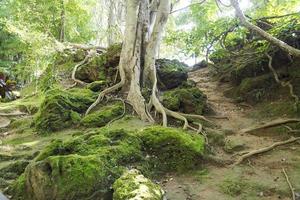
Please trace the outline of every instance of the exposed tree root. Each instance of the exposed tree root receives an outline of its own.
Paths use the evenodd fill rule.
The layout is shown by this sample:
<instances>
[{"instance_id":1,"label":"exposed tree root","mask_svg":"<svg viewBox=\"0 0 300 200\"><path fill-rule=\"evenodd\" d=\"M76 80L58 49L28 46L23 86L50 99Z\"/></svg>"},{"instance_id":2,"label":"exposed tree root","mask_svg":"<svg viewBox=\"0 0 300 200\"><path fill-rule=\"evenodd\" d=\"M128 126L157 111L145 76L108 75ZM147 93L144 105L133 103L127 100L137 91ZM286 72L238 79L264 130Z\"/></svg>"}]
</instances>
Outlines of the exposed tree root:
<instances>
[{"instance_id":1,"label":"exposed tree root","mask_svg":"<svg viewBox=\"0 0 300 200\"><path fill-rule=\"evenodd\" d=\"M0 117L12 117L21 116L28 115L28 113L18 112L14 113L0 113Z\"/></svg>"},{"instance_id":2,"label":"exposed tree root","mask_svg":"<svg viewBox=\"0 0 300 200\"><path fill-rule=\"evenodd\" d=\"M256 150L251 151L243 155L239 158L238 159L233 165L233 166L241 164L244 160L253 156L254 155L255 155L267 152L273 149L278 146L280 146L291 143L295 142L299 140L300 140L300 137L296 137L296 138L293 137L288 140L280 142L277 142L273 144L270 146L266 147Z\"/></svg>"},{"instance_id":3,"label":"exposed tree root","mask_svg":"<svg viewBox=\"0 0 300 200\"><path fill-rule=\"evenodd\" d=\"M291 96L294 100L294 106L295 110L297 110L297 106L299 102L299 97L295 94L293 85L288 81L287 82L283 81L280 80L276 71L272 66L272 60L273 60L272 56L270 56L267 52L266 54L267 58L268 56L269 62L268 64L269 68L273 74L276 82L282 86L283 87L288 87L289 89L290 94Z\"/></svg>"},{"instance_id":4,"label":"exposed tree root","mask_svg":"<svg viewBox=\"0 0 300 200\"><path fill-rule=\"evenodd\" d=\"M107 126L109 126L114 122L124 117L126 113L126 105L125 101L121 98L117 98L114 100L118 100L122 102L123 104L123 113L118 117L117 117L109 122L108 121Z\"/></svg>"},{"instance_id":5,"label":"exposed tree root","mask_svg":"<svg viewBox=\"0 0 300 200\"><path fill-rule=\"evenodd\" d=\"M293 186L292 185L286 172L284 168L282 168L282 171L288 184L291 191L292 196L292 200L296 200L296 197Z\"/></svg>"},{"instance_id":6,"label":"exposed tree root","mask_svg":"<svg viewBox=\"0 0 300 200\"><path fill-rule=\"evenodd\" d=\"M67 46L66 49L71 48L76 49L91 50L99 50L103 52L104 52L108 49L100 46L92 46L79 44L73 43L67 43L66 46Z\"/></svg>"},{"instance_id":7,"label":"exposed tree root","mask_svg":"<svg viewBox=\"0 0 300 200\"><path fill-rule=\"evenodd\" d=\"M72 76L71 77L74 82L75 82L71 87L71 88L76 86L77 84L82 85L83 85L83 86L87 84L87 83L76 78L76 74L77 70L79 67L85 65L83 64L87 64L86 63L92 55L91 56L89 52L88 55L85 57L86 58L74 66L72 73Z\"/></svg>"},{"instance_id":8,"label":"exposed tree root","mask_svg":"<svg viewBox=\"0 0 300 200\"><path fill-rule=\"evenodd\" d=\"M239 132L243 133L247 133L255 131L262 129L264 129L274 127L285 124L290 123L295 123L300 122L300 119L278 119L273 121L263 124L265 125L258 126L251 128L243 129Z\"/></svg>"}]
</instances>

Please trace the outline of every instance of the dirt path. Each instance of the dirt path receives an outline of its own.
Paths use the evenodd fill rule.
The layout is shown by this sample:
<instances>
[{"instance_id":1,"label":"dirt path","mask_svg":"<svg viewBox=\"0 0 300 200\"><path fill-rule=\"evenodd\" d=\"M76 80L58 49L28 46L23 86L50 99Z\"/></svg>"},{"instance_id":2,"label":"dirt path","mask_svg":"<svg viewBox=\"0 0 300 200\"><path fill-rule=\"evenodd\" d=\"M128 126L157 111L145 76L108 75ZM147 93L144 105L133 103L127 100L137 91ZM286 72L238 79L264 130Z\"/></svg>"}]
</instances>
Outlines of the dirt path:
<instances>
[{"instance_id":1,"label":"dirt path","mask_svg":"<svg viewBox=\"0 0 300 200\"><path fill-rule=\"evenodd\" d=\"M167 198L171 200L210 200L214 199L218 200L239 199L244 200L251 199L289 199L290 194L289 189L281 172L282 166L292 170L292 180L300 190L300 150L299 143L285 147L281 148L275 153L269 153L251 160L247 163L233 168L229 166L223 166L223 167L207 164L201 169L186 174L170 176L164 185L167 192ZM247 113L251 112L252 107L247 107L235 104L231 99L224 97L223 92L231 87L226 84L221 85L210 76L208 67L206 68L189 74L190 79L196 82L198 87L208 96L208 102L218 116L225 116L229 119L213 119L214 123L219 125L220 129L229 130L232 134L226 136L225 143L232 148L239 147L231 153L226 152L221 149L216 151L216 156L235 159L232 154L241 151L256 149L270 145L280 139L275 137L246 134L241 134L240 130L261 123L255 119L248 117Z\"/></svg>"}]
</instances>

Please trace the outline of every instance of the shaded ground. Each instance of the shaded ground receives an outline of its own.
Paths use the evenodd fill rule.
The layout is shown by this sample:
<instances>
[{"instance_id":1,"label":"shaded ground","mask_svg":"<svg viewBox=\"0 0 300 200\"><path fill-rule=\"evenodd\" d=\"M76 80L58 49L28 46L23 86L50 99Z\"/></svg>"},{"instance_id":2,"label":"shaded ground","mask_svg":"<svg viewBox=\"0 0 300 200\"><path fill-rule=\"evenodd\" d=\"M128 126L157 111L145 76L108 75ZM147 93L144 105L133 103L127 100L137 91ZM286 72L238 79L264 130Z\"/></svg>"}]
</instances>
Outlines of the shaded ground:
<instances>
[{"instance_id":1,"label":"shaded ground","mask_svg":"<svg viewBox=\"0 0 300 200\"><path fill-rule=\"evenodd\" d=\"M180 175L171 175L164 183L164 187L167 192L167 198L171 200L207 200L216 199L220 200L239 199L243 200L246 199L291 199L290 191L281 169L284 167L289 175L296 192L300 192L300 146L298 143L280 147L262 155L253 157L240 166L232 167L228 165L218 166L209 163L204 165L201 169ZM230 87L225 84L220 85L210 76L208 67L204 69L190 73L190 79L196 82L198 87L208 96L208 101L218 116L225 116L229 119L212 119L222 129L231 134L226 135L225 144L225 149L234 147L231 154L226 152L221 148L215 148L216 156L227 159L237 159L233 155L240 151L244 151L256 149L270 145L275 142L290 138L286 134L271 130L263 130L254 134L241 134L239 130L262 123L257 119L251 118L249 114L253 111L251 107L247 105L236 105L232 100L225 97L222 93Z\"/></svg>"},{"instance_id":2,"label":"shaded ground","mask_svg":"<svg viewBox=\"0 0 300 200\"><path fill-rule=\"evenodd\" d=\"M276 148L269 152L259 156L255 156L239 166L233 167L225 164L221 165L217 165L212 162L208 162L200 168L196 170L175 175L171 174L161 183L164 187L167 193L167 198L171 200L213 200L211 199L222 200L239 199L243 200L266 199L290 199L290 191L282 172L282 167L285 168L297 193L300 193L300 145L297 143ZM190 74L190 78L196 82L198 87L206 93L209 103L215 112L215 116L225 116L227 119L219 119L211 118L225 136L225 148L221 146L214 146L213 151L216 157L232 161L236 159L233 155L240 151L256 149L269 145L277 141L285 140L291 136L276 129L270 129L264 130L250 134L241 134L239 130L257 125L261 123L261 119L252 117L256 115L250 115L257 109L242 104L238 105L223 95L223 92L230 87L225 84L220 85L210 76L208 67ZM38 135L29 127L32 120L31 116L18 116L21 112L19 108L20 102L16 101L13 103L8 103L0 106L0 114L8 114L11 116L4 116L0 117L0 169L17 160L29 159L46 145L53 139L68 139L80 134L82 130L72 129L66 130L48 135ZM127 117L110 124L111 128L139 129L148 125L135 118ZM16 119L20 119L24 120L22 124L23 128L17 127L13 127L13 123ZM30 109L34 103L30 99L24 104ZM11 121L12 125L6 128ZM227 148L227 152L223 150Z\"/></svg>"}]
</instances>

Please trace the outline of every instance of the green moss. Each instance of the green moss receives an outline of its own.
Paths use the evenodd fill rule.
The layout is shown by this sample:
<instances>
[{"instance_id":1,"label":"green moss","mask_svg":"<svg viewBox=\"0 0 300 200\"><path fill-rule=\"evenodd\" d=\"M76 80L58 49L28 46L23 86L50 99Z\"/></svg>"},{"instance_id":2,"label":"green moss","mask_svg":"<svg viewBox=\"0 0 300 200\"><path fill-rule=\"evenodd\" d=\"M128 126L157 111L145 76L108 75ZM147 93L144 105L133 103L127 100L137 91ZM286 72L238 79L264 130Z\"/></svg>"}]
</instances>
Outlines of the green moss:
<instances>
[{"instance_id":1,"label":"green moss","mask_svg":"<svg viewBox=\"0 0 300 200\"><path fill-rule=\"evenodd\" d=\"M33 120L31 117L27 117L25 118L17 119L11 122L11 125L10 123L9 128L17 130L15 131L20 134L25 132L29 130L31 128Z\"/></svg>"},{"instance_id":2,"label":"green moss","mask_svg":"<svg viewBox=\"0 0 300 200\"><path fill-rule=\"evenodd\" d=\"M110 186L115 179L115 176L119 177L122 172L122 168L113 166L94 155L89 156L71 155L64 156L52 156L40 162L34 163L26 170L26 179L37 184L32 187L27 187L30 192L33 196L31 197L44 197L42 196L52 197L58 199L81 199L90 197L97 191L99 191L98 196L105 196L110 190ZM34 174L39 174L39 176L35 176Z\"/></svg>"},{"instance_id":3,"label":"green moss","mask_svg":"<svg viewBox=\"0 0 300 200\"><path fill-rule=\"evenodd\" d=\"M139 171L135 170L130 170L125 173L114 183L113 187L114 191L113 198L115 200L120 200L141 199L139 198L150 200L162 200L163 198L163 192L159 185L155 184L150 180L144 177Z\"/></svg>"},{"instance_id":4,"label":"green moss","mask_svg":"<svg viewBox=\"0 0 300 200\"><path fill-rule=\"evenodd\" d=\"M123 112L123 106L121 103L117 103L115 104L114 104L102 107L101 109L84 117L82 120L82 124L87 127L101 127L106 125L107 123L121 115Z\"/></svg>"},{"instance_id":5,"label":"green moss","mask_svg":"<svg viewBox=\"0 0 300 200\"><path fill-rule=\"evenodd\" d=\"M0 175L2 178L9 179L14 179L19 176L23 173L26 167L29 163L28 161L22 160L18 160L20 161L16 161L1 169L0 171Z\"/></svg>"},{"instance_id":6,"label":"green moss","mask_svg":"<svg viewBox=\"0 0 300 200\"><path fill-rule=\"evenodd\" d=\"M87 133L67 141L55 140L41 152L31 164L25 169L26 192L32 200L43 195L51 197L54 195L59 199L83 199L91 196L96 193L101 197L110 193L110 187L115 180L120 177L125 168L134 166L141 169L148 174L156 174L193 168L198 162L203 154L204 150L204 139L198 135L191 135L180 129L168 128L156 126L144 129L137 133L126 131L122 129L112 130L108 128L92 129Z\"/></svg>"},{"instance_id":7,"label":"green moss","mask_svg":"<svg viewBox=\"0 0 300 200\"><path fill-rule=\"evenodd\" d=\"M189 88L181 87L183 88L178 88L168 91L164 92L163 96L162 97L162 101L163 105L167 107L169 109L174 111L178 111L186 113L202 114L206 106L207 100L207 99L206 95L197 88L195 87Z\"/></svg>"},{"instance_id":8,"label":"green moss","mask_svg":"<svg viewBox=\"0 0 300 200\"><path fill-rule=\"evenodd\" d=\"M158 76L158 87L162 90L167 90L175 88L179 86L184 82L187 81L188 76L187 71L188 66L186 64L182 63L177 60L162 59L158 59L157 61L156 59L156 65Z\"/></svg>"},{"instance_id":9,"label":"green moss","mask_svg":"<svg viewBox=\"0 0 300 200\"><path fill-rule=\"evenodd\" d=\"M191 135L187 133L180 129L168 128L158 126L150 127L145 129L139 133L141 139L143 143L143 150L151 157L147 158L152 169L167 170L180 170L192 168L198 163L196 161L200 159L203 154L204 150L204 140L202 136L196 135Z\"/></svg>"},{"instance_id":10,"label":"green moss","mask_svg":"<svg viewBox=\"0 0 300 200\"><path fill-rule=\"evenodd\" d=\"M66 91L62 91L58 89L55 89L50 91L46 94L45 99L40 108L40 109L35 118L34 124L38 131L42 133L52 131L57 131L62 129L67 128L79 122L79 114L77 113L82 113L86 111L90 105L94 102L95 94L89 90L85 89L74 89Z\"/></svg>"},{"instance_id":11,"label":"green moss","mask_svg":"<svg viewBox=\"0 0 300 200\"><path fill-rule=\"evenodd\" d=\"M102 90L106 87L107 84L105 80L104 82L103 80L101 81L96 81L91 83L87 85L87 89L89 89L93 91L94 92L98 92Z\"/></svg>"},{"instance_id":12,"label":"green moss","mask_svg":"<svg viewBox=\"0 0 300 200\"><path fill-rule=\"evenodd\" d=\"M24 173L20 176L19 176L17 180L10 185L8 192L12 194L13 194L13 199L16 200L23 200L27 199L29 200L27 196L26 187L26 182L25 175Z\"/></svg>"}]
</instances>

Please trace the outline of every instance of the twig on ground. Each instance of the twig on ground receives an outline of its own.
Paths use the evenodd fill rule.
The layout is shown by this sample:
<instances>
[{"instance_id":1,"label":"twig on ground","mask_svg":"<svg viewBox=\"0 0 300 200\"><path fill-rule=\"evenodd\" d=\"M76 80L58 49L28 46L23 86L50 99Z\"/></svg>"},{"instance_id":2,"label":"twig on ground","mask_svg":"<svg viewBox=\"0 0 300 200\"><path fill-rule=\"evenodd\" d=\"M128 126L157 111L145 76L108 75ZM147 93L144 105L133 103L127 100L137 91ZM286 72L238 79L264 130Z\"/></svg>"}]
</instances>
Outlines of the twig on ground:
<instances>
[{"instance_id":1,"label":"twig on ground","mask_svg":"<svg viewBox=\"0 0 300 200\"><path fill-rule=\"evenodd\" d=\"M286 172L284 168L282 168L282 171L285 177L291 191L292 196L292 200L296 200L296 197L293 186L292 185Z\"/></svg>"}]
</instances>

